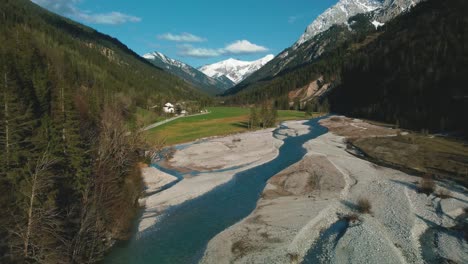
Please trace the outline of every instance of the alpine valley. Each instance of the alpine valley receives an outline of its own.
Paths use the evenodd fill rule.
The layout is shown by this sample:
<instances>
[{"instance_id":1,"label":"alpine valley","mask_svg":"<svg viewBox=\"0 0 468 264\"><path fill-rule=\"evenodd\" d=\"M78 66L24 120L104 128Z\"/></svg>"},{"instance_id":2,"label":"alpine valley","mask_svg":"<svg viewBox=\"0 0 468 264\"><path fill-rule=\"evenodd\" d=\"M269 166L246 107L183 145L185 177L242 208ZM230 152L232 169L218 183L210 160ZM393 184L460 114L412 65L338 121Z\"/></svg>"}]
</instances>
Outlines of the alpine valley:
<instances>
[{"instance_id":1,"label":"alpine valley","mask_svg":"<svg viewBox=\"0 0 468 264\"><path fill-rule=\"evenodd\" d=\"M258 264L359 263L399 264L468 263L468 0L363 0L229 1L151 1L43 0L0 0L0 240L0 263L175 264L197 263L210 264L251 263Z\"/></svg>"},{"instance_id":2,"label":"alpine valley","mask_svg":"<svg viewBox=\"0 0 468 264\"><path fill-rule=\"evenodd\" d=\"M461 116L456 113L468 113L466 98L467 89L464 84L467 80L468 68L461 53L467 52L462 44L466 39L464 25L468 23L461 10L466 10L466 1L443 1L433 0L423 1L417 5L418 1L380 1L342 0L317 18L294 45L281 53L259 70L225 93L229 102L256 102L273 99L279 108L312 109L310 110L327 109L335 112L375 119L414 129L427 129L435 131L448 129L466 134L468 130L468 115ZM440 87L445 87L442 94ZM453 69L457 69L456 75Z\"/></svg>"}]
</instances>

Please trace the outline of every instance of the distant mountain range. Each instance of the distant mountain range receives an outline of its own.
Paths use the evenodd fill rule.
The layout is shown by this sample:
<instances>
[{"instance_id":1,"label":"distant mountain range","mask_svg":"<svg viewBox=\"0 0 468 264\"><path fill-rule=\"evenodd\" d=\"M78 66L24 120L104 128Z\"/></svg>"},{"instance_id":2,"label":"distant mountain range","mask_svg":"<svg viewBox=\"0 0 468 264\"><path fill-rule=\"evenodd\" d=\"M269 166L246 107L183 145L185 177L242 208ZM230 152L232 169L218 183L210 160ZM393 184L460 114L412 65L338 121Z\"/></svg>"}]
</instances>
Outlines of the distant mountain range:
<instances>
[{"instance_id":1,"label":"distant mountain range","mask_svg":"<svg viewBox=\"0 0 468 264\"><path fill-rule=\"evenodd\" d=\"M227 78L212 78L208 76L191 66L177 60L170 58L163 54L159 52L151 52L142 56L154 65L168 72L181 78L187 82L197 87L202 91L209 94L214 95L223 93L225 90L234 86L234 83Z\"/></svg>"},{"instance_id":2,"label":"distant mountain range","mask_svg":"<svg viewBox=\"0 0 468 264\"><path fill-rule=\"evenodd\" d=\"M199 70L208 76L215 78L219 78L224 76L231 80L232 82L236 84L240 82L261 68L275 57L270 54L258 60L254 61L243 61L231 58L220 62L209 65L204 66L199 68Z\"/></svg>"},{"instance_id":3,"label":"distant mountain range","mask_svg":"<svg viewBox=\"0 0 468 264\"><path fill-rule=\"evenodd\" d=\"M214 95L221 94L246 78L262 67L272 59L274 58L274 55L268 55L256 61L243 61L231 58L220 62L209 65L206 65L197 69L185 63L168 57L160 52L153 52L143 55L143 57L154 65L182 79L198 88L200 90L208 94Z\"/></svg>"}]
</instances>

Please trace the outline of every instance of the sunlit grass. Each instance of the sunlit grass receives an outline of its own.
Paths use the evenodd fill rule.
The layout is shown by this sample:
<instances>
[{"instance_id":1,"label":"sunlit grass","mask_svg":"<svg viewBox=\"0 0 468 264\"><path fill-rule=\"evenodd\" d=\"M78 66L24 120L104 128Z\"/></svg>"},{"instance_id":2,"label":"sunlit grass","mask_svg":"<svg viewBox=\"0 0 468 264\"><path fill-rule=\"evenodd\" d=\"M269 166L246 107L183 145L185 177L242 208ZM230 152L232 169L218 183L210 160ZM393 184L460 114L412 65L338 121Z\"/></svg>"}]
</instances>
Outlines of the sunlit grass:
<instances>
[{"instance_id":1,"label":"sunlit grass","mask_svg":"<svg viewBox=\"0 0 468 264\"><path fill-rule=\"evenodd\" d=\"M247 124L250 109L241 107L211 107L208 114L190 117L181 118L169 123L153 129L146 132L146 137L149 143L156 142L164 138L167 145L187 142L206 137L225 135L248 131ZM298 111L280 110L278 113L278 121L308 119L312 117L306 117L304 112Z\"/></svg>"}]
</instances>

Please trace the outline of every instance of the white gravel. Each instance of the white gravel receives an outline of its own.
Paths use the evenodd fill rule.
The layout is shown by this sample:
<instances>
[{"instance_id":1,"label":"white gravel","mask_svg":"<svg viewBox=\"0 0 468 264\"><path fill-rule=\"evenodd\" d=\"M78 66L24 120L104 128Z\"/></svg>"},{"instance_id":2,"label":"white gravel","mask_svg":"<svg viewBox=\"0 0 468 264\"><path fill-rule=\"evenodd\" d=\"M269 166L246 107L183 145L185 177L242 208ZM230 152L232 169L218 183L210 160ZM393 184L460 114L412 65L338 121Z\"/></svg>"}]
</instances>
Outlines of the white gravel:
<instances>
[{"instance_id":1,"label":"white gravel","mask_svg":"<svg viewBox=\"0 0 468 264\"><path fill-rule=\"evenodd\" d=\"M160 191L164 187L168 185L177 181L178 180L176 177L166 173L156 168L152 167L147 167L141 169L143 179L145 186L145 194L149 194ZM147 196L139 200L140 205L145 205Z\"/></svg>"},{"instance_id":2,"label":"white gravel","mask_svg":"<svg viewBox=\"0 0 468 264\"><path fill-rule=\"evenodd\" d=\"M310 155L325 157L341 173L346 183L345 187L340 193L339 199L324 199L320 196L308 206L300 207L301 199L278 198L270 202L259 201L256 210L244 220L227 229L211 240L205 253L202 263L283 263L301 261L310 249L317 247L327 248L320 257L327 263L424 263L421 238L430 227L452 228L456 223L454 219L462 214L468 203L468 191L460 186L451 187L443 186L452 192L454 198L441 200L433 195L428 196L417 191L417 183L420 178L412 176L400 171L382 167L356 157L347 152L344 138L331 133L327 133L304 144ZM433 249L439 255L458 263L468 263L468 249L466 241L453 236L448 232L440 232L436 238L438 247ZM342 237L335 241L320 240L320 235L338 220L338 215L351 215L358 214L361 222L348 228ZM283 224L297 227L288 229L289 236L283 234L281 242L274 241L259 241L258 230L266 230L274 235L275 223L286 220ZM360 214L356 208L356 203L359 198L367 198L372 205L371 214ZM244 253L240 258L229 251L237 240L250 241ZM259 215L263 216L253 226L250 220ZM287 208L300 209L291 216ZM269 184L266 190L275 190ZM296 225L300 218L300 226ZM351 129L361 129L356 126ZM290 260L289 256L296 256ZM437 183L440 189L441 183Z\"/></svg>"},{"instance_id":3,"label":"white gravel","mask_svg":"<svg viewBox=\"0 0 468 264\"><path fill-rule=\"evenodd\" d=\"M209 171L215 169L223 169L232 167L243 166L249 163L256 162L274 157L276 157L279 147L283 144L282 140L273 139L272 133L273 129L266 129L257 131L233 135L232 136L212 138L212 139L191 145L183 150L176 152L170 162L173 167L180 167L197 170L204 170Z\"/></svg>"},{"instance_id":4,"label":"white gravel","mask_svg":"<svg viewBox=\"0 0 468 264\"><path fill-rule=\"evenodd\" d=\"M225 137L221 137L209 139L200 143L197 143L176 152L169 164L175 168L192 169L203 172L198 175L193 177L187 177L170 188L158 193L145 198L145 210L139 224L139 236L144 231L156 224L158 220L168 207L177 205L200 196L208 192L216 187L229 181L237 173L258 166L275 158L279 153L279 148L284 142L273 137L272 129L254 131ZM227 169L226 171L216 172L223 169Z\"/></svg>"}]
</instances>

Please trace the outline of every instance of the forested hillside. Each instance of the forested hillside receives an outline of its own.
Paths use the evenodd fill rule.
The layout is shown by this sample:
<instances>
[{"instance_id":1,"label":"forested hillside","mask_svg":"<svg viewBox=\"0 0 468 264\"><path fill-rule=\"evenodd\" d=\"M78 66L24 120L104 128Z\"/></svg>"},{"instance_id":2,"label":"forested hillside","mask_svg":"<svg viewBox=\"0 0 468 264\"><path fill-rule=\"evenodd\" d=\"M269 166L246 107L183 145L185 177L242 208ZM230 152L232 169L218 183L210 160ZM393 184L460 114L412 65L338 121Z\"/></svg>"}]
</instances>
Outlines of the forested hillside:
<instances>
[{"instance_id":1,"label":"forested hillside","mask_svg":"<svg viewBox=\"0 0 468 264\"><path fill-rule=\"evenodd\" d=\"M466 84L468 80L468 35L467 2L462 0L445 1L429 0L421 3L409 12L399 16L379 29L373 29L366 15L359 15L351 18L348 23L354 31L347 34L343 32L348 30L346 26L335 26L300 47L309 45L318 38L325 38L326 43L334 40L341 45L331 45L318 58L307 64L299 65L294 68L284 70L274 77L264 77L260 80L234 87L230 92L235 94L226 98L228 103L253 103L268 99L275 100L280 107L288 105L288 93L322 77L325 83L329 83L331 88L316 100L328 102L333 112L375 119L397 124L403 127L415 129L427 129L435 131L458 131L467 134L468 114L468 88Z\"/></svg>"},{"instance_id":2,"label":"forested hillside","mask_svg":"<svg viewBox=\"0 0 468 264\"><path fill-rule=\"evenodd\" d=\"M286 68L280 71L280 61L277 57L271 62L243 82L227 91L225 95L228 103L242 104L243 103L254 103L269 99L275 100L287 108L288 92L302 87L323 76L324 82L329 83L335 80L339 75L345 56L352 51L351 46L355 43L364 43L368 41L368 35L371 39L379 34L369 22L369 18L365 15L358 15L349 19L352 31L343 25L336 25L301 45L300 47L293 51L295 60L289 62ZM279 71L279 72L273 76L274 71ZM311 60L303 59L307 57Z\"/></svg>"},{"instance_id":3,"label":"forested hillside","mask_svg":"<svg viewBox=\"0 0 468 264\"><path fill-rule=\"evenodd\" d=\"M135 165L141 158L137 151L141 144L137 133L128 134L127 124L135 109L171 100L181 100L185 98L202 101L208 100L185 82L156 68L113 38L49 12L26 0L1 0L0 8L0 204L3 211L0 217L0 263L90 263L98 261L113 239L125 238L136 210L136 203L141 187L139 172Z\"/></svg>"},{"instance_id":4,"label":"forested hillside","mask_svg":"<svg viewBox=\"0 0 468 264\"><path fill-rule=\"evenodd\" d=\"M242 90L255 82L264 81L277 77L281 77L282 75L326 57L328 52L337 49L353 38L376 30L370 22L369 24L369 14L361 14L353 17L349 21L350 27L343 25L336 25L324 32L319 34L302 45L295 47L290 47L282 52L266 65L255 72L234 88L227 91L226 94L234 94Z\"/></svg>"},{"instance_id":5,"label":"forested hillside","mask_svg":"<svg viewBox=\"0 0 468 264\"><path fill-rule=\"evenodd\" d=\"M373 42L353 53L344 63L341 75L341 83L334 89L329 98L333 111L380 120L396 124L402 127L416 129L428 129L434 131L464 132L468 135L468 21L467 15L468 10L468 2L463 0L442 1L434 0L420 4L411 13L402 16L387 25L383 34Z\"/></svg>"}]
</instances>

